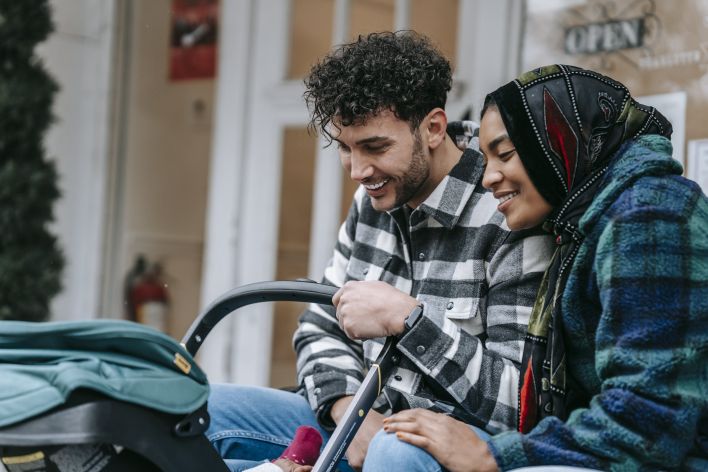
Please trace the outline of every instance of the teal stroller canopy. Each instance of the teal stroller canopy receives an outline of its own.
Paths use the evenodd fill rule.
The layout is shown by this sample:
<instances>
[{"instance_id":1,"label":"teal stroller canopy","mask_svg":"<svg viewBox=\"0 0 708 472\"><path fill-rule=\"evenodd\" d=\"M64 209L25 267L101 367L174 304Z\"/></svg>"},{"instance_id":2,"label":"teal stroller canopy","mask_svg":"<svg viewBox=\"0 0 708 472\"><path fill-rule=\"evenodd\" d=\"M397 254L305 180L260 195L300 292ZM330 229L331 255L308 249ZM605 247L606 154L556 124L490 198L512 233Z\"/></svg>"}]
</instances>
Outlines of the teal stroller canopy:
<instances>
[{"instance_id":1,"label":"teal stroller canopy","mask_svg":"<svg viewBox=\"0 0 708 472\"><path fill-rule=\"evenodd\" d=\"M7 321L0 322L0 428L37 415L64 403L71 393L80 388L89 388L112 398L173 414L184 414L194 411L207 401L208 385L206 376L183 346L168 336L148 327L127 321L107 320L39 323Z\"/></svg>"}]
</instances>

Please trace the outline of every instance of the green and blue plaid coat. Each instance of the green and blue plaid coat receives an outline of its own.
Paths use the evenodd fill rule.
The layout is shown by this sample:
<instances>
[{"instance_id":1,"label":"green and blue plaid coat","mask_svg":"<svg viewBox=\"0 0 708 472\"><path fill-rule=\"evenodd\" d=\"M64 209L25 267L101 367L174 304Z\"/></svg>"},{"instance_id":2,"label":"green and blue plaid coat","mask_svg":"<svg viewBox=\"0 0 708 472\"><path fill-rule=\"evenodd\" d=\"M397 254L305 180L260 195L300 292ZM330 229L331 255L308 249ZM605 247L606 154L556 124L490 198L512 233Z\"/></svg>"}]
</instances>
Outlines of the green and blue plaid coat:
<instances>
[{"instance_id":1,"label":"green and blue plaid coat","mask_svg":"<svg viewBox=\"0 0 708 472\"><path fill-rule=\"evenodd\" d=\"M580 229L585 237L574 264L561 302L566 336L568 370L591 400L586 407L573 411L566 423L549 416L526 435L510 431L493 437L489 445L502 470L531 465L565 464L605 470L666 470L689 468L687 457L708 457L708 205L708 200L696 184L680 176L682 167L671 158L671 143L660 136L645 136L625 145L618 153L597 196L581 220Z\"/></svg>"}]
</instances>

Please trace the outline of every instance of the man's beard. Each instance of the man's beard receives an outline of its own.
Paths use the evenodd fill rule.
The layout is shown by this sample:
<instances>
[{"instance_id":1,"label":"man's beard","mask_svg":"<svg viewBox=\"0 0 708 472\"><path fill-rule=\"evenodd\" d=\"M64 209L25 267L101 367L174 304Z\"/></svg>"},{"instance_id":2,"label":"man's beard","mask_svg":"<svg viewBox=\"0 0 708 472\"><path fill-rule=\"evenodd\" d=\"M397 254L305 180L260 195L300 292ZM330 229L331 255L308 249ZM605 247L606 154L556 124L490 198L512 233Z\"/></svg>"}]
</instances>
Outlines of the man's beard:
<instances>
[{"instance_id":1,"label":"man's beard","mask_svg":"<svg viewBox=\"0 0 708 472\"><path fill-rule=\"evenodd\" d=\"M414 139L412 157L409 166L396 189L396 199L393 208L397 208L413 199L427 180L430 174L430 165L426 160L423 151L422 141L419 130L417 128L413 134Z\"/></svg>"}]
</instances>

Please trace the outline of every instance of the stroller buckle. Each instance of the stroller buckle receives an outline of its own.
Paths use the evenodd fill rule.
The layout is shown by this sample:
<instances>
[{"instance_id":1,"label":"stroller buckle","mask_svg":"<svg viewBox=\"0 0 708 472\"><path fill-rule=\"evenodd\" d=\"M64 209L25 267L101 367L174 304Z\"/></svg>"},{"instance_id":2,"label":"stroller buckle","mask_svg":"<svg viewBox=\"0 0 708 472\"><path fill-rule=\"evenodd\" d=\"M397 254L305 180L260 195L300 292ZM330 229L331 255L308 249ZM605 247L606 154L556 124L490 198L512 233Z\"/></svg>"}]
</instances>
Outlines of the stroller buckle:
<instances>
[{"instance_id":1,"label":"stroller buckle","mask_svg":"<svg viewBox=\"0 0 708 472\"><path fill-rule=\"evenodd\" d=\"M175 353L174 361L173 361L176 366L185 374L187 375L190 373L192 365L179 353Z\"/></svg>"},{"instance_id":2,"label":"stroller buckle","mask_svg":"<svg viewBox=\"0 0 708 472\"><path fill-rule=\"evenodd\" d=\"M6 456L2 457L2 462L6 465L11 465L24 464L33 462L44 459L44 453L41 451L39 451L34 453L17 456Z\"/></svg>"}]
</instances>

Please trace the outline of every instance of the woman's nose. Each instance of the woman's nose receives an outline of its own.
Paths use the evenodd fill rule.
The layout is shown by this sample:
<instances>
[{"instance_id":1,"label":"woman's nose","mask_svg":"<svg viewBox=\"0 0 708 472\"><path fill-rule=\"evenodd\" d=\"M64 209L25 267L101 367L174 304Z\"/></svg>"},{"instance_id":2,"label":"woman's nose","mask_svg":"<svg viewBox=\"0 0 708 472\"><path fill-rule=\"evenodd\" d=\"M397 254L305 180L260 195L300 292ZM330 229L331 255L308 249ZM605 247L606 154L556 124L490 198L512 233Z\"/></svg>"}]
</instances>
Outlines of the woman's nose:
<instances>
[{"instance_id":1,"label":"woman's nose","mask_svg":"<svg viewBox=\"0 0 708 472\"><path fill-rule=\"evenodd\" d=\"M494 186L501 182L503 179L503 175L500 171L490 167L488 164L485 169L483 177L482 182L483 187L489 190L492 190Z\"/></svg>"}]
</instances>

